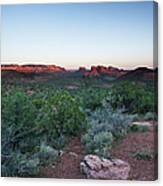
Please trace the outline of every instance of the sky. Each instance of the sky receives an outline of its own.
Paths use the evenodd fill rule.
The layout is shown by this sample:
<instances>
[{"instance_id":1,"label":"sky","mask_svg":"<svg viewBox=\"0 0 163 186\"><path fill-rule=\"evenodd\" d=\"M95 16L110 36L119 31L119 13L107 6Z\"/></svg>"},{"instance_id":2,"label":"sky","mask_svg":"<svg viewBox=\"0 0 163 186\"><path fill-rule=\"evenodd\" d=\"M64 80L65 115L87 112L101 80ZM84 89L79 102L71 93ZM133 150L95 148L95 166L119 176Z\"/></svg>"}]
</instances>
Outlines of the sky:
<instances>
[{"instance_id":1,"label":"sky","mask_svg":"<svg viewBox=\"0 0 163 186\"><path fill-rule=\"evenodd\" d=\"M74 3L64 4L45 4L3 5L1 9L2 20L1 27L1 63L4 64L12 63L25 64L55 64L66 68L67 69L75 69L82 65L89 68L93 65L98 65L111 66L126 68L134 68L140 66L145 66L152 67L153 63L153 2L127 2L123 3L117 2L112 3Z\"/></svg>"}]
</instances>

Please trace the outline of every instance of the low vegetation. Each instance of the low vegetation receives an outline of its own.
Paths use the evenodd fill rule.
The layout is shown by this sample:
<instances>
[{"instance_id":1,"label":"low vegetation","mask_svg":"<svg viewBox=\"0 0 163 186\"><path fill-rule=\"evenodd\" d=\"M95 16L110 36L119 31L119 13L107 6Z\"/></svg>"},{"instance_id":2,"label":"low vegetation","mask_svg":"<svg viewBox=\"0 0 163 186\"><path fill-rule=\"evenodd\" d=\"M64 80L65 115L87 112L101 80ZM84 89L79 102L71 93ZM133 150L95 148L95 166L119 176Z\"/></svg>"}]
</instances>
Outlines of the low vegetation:
<instances>
[{"instance_id":1,"label":"low vegetation","mask_svg":"<svg viewBox=\"0 0 163 186\"><path fill-rule=\"evenodd\" d=\"M80 87L80 82L78 81L78 88L74 90L68 90L64 87L65 83L64 79L59 78L59 81L63 81L63 86L59 86L56 82L51 80L43 83L31 83L31 79L27 82L16 80L2 80L2 143L1 147L2 171L1 170L2 176L34 176L38 174L40 166L56 161L67 141L73 136L82 135L82 141L85 146L88 153L93 153L103 157L110 157L109 152L114 141L123 138L127 133L133 120L140 114L146 114L146 118L151 119L154 112L154 108L153 93L145 88L133 83L125 82L121 84L116 84L110 88L106 88L101 85L92 86L83 80ZM72 79L70 83L74 83ZM93 79L91 83L93 84Z\"/></svg>"},{"instance_id":2,"label":"low vegetation","mask_svg":"<svg viewBox=\"0 0 163 186\"><path fill-rule=\"evenodd\" d=\"M134 124L130 126L130 131L133 132L147 132L149 130L149 126L145 125L142 125Z\"/></svg>"},{"instance_id":3,"label":"low vegetation","mask_svg":"<svg viewBox=\"0 0 163 186\"><path fill-rule=\"evenodd\" d=\"M87 133L83 136L82 140L85 145L86 149L88 153L92 153L106 158L110 157L109 151L111 148L114 140L118 140L124 137L127 133L132 122L134 118L134 116L133 115L123 114L121 110L113 110L111 106L110 105L105 103L102 108L98 109L94 112L88 117L88 128Z\"/></svg>"},{"instance_id":4,"label":"low vegetation","mask_svg":"<svg viewBox=\"0 0 163 186\"><path fill-rule=\"evenodd\" d=\"M144 160L148 161L154 158L154 154L151 150L147 149L143 149L145 150L138 151L133 154L133 158L134 157L139 160Z\"/></svg>"},{"instance_id":5,"label":"low vegetation","mask_svg":"<svg viewBox=\"0 0 163 186\"><path fill-rule=\"evenodd\" d=\"M82 133L86 129L86 125L85 114L80 106L78 101L67 92L63 91L57 91L53 96L47 97L47 95L38 95L28 96L25 92L14 90L12 90L7 97L2 97L2 149L1 147L2 155L2 175L13 176L28 176L39 173L37 171L40 164L45 161L43 157L51 158L50 157L56 157L60 149L64 146L66 138L75 135ZM34 162L36 163L29 163Z\"/></svg>"},{"instance_id":6,"label":"low vegetation","mask_svg":"<svg viewBox=\"0 0 163 186\"><path fill-rule=\"evenodd\" d=\"M145 114L148 112L153 112L151 113L157 112L157 108L156 104L157 104L155 100L155 96L154 92L151 91L146 89L140 85L139 85L136 83L127 81L119 84L117 84L114 86L113 86L110 97L110 101L113 108L125 108L126 112L131 113Z\"/></svg>"}]
</instances>

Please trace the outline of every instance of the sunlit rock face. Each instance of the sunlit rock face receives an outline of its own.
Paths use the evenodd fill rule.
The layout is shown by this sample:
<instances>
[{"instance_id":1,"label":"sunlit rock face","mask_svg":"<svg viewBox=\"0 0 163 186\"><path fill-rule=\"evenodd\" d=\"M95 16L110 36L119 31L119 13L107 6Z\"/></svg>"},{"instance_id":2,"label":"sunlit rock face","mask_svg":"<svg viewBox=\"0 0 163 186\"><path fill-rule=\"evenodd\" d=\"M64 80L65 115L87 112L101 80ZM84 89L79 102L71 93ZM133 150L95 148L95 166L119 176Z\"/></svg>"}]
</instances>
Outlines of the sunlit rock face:
<instances>
[{"instance_id":1,"label":"sunlit rock face","mask_svg":"<svg viewBox=\"0 0 163 186\"><path fill-rule=\"evenodd\" d=\"M96 77L101 75L99 74L96 67L94 66L92 66L90 71L84 73L85 78L86 77L91 76L96 76Z\"/></svg>"},{"instance_id":2,"label":"sunlit rock face","mask_svg":"<svg viewBox=\"0 0 163 186\"><path fill-rule=\"evenodd\" d=\"M102 66L98 65L100 66L95 67L97 66L92 66L90 71L85 72L84 75L86 77L90 76L89 77L93 76L91 77L95 76L98 77L102 75L107 75L111 77L119 77L127 72L125 70L112 67L108 67Z\"/></svg>"},{"instance_id":3,"label":"sunlit rock face","mask_svg":"<svg viewBox=\"0 0 163 186\"><path fill-rule=\"evenodd\" d=\"M2 65L1 68L2 71L9 70L17 71L18 72L44 72L53 71L51 72L65 71L65 69L61 67L54 65Z\"/></svg>"}]
</instances>

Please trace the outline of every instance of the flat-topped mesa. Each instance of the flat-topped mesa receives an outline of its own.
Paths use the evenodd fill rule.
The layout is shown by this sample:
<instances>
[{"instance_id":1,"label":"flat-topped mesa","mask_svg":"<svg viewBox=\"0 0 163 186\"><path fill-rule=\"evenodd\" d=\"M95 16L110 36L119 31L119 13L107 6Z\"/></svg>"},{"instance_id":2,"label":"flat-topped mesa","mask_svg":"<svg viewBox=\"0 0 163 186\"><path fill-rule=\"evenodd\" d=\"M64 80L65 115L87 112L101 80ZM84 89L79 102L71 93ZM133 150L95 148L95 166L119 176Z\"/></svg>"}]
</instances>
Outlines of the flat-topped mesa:
<instances>
[{"instance_id":1,"label":"flat-topped mesa","mask_svg":"<svg viewBox=\"0 0 163 186\"><path fill-rule=\"evenodd\" d=\"M18 67L17 71L22 72L42 72L47 70L47 69L46 65L37 65L39 66L33 65L23 65Z\"/></svg>"},{"instance_id":2,"label":"flat-topped mesa","mask_svg":"<svg viewBox=\"0 0 163 186\"><path fill-rule=\"evenodd\" d=\"M16 70L19 66L20 65L1 65L1 70Z\"/></svg>"},{"instance_id":3,"label":"flat-topped mesa","mask_svg":"<svg viewBox=\"0 0 163 186\"><path fill-rule=\"evenodd\" d=\"M62 67L61 67L54 65L48 65L47 68L48 66L48 71L64 71L66 70Z\"/></svg>"},{"instance_id":4,"label":"flat-topped mesa","mask_svg":"<svg viewBox=\"0 0 163 186\"><path fill-rule=\"evenodd\" d=\"M65 71L65 69L61 67L54 65L1 65L1 70L3 71L7 70L5 71L11 70L19 72L28 72L26 73L30 72L28 73L33 72L49 72L47 71L56 72Z\"/></svg>"}]
</instances>

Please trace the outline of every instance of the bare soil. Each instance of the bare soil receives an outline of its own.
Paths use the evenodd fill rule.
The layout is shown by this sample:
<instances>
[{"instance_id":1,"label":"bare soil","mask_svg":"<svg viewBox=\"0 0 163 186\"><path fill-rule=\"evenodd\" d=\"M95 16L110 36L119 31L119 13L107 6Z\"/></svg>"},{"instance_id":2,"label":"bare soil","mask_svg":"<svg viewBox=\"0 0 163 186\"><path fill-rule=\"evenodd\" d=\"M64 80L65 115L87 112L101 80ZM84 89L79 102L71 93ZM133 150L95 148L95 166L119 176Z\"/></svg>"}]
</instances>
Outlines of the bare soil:
<instances>
[{"instance_id":1,"label":"bare soil","mask_svg":"<svg viewBox=\"0 0 163 186\"><path fill-rule=\"evenodd\" d=\"M119 158L129 163L131 167L131 171L130 173L129 180L153 180L157 179L157 157L151 160L140 160L136 159L133 155L134 152L140 151L144 149L148 149L152 151L157 151L156 146L157 148L157 132L155 129L155 122L153 126L154 127L151 127L149 131L145 132L130 132L127 136L127 137L115 144L111 152L112 157L115 158ZM80 163L84 157L86 153L83 145L81 144L80 137L76 137L71 140L69 144L65 147L64 152L58 161L57 160L56 166L49 166L41 168L40 177L56 178L75 179L86 179L85 175L81 174L80 169Z\"/></svg>"},{"instance_id":2,"label":"bare soil","mask_svg":"<svg viewBox=\"0 0 163 186\"><path fill-rule=\"evenodd\" d=\"M153 123L154 125L149 131L145 132L132 132L128 134L126 138L125 138L117 145L113 148L111 153L113 157L119 158L129 163L131 167L131 170L129 178L131 180L141 180L148 181L157 179L157 148L156 150L157 144L157 132L155 127L156 125L157 124ZM156 154L154 159L150 160L140 160L136 159L133 155L133 153L144 150L144 149L148 149L152 151Z\"/></svg>"},{"instance_id":3,"label":"bare soil","mask_svg":"<svg viewBox=\"0 0 163 186\"><path fill-rule=\"evenodd\" d=\"M45 167L41 169L41 173L40 177L56 178L75 179L82 179L86 178L85 175L81 174L80 169L80 163L83 159L85 155L85 153L84 146L81 144L80 137L77 137L73 138L64 150L64 152L54 167L52 166Z\"/></svg>"}]
</instances>

